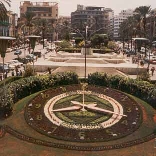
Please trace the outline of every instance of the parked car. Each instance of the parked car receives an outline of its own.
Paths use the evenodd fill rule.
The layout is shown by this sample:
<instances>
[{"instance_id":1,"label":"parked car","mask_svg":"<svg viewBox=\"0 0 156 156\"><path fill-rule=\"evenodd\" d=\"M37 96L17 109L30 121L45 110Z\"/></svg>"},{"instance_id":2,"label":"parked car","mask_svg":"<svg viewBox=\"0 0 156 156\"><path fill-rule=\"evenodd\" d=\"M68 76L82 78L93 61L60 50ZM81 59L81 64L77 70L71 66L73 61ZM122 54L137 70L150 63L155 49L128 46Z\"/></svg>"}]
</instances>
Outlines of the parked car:
<instances>
[{"instance_id":1,"label":"parked car","mask_svg":"<svg viewBox=\"0 0 156 156\"><path fill-rule=\"evenodd\" d=\"M19 60L11 60L6 63L8 63L10 68L20 67L23 66L23 63L18 61Z\"/></svg>"},{"instance_id":2,"label":"parked car","mask_svg":"<svg viewBox=\"0 0 156 156\"><path fill-rule=\"evenodd\" d=\"M10 69L7 63L5 63L4 66L4 72L9 72L10 70ZM0 63L0 72L3 73L3 63Z\"/></svg>"},{"instance_id":3,"label":"parked car","mask_svg":"<svg viewBox=\"0 0 156 156\"><path fill-rule=\"evenodd\" d=\"M22 51L20 50L16 50L14 53L14 55L21 55L22 53Z\"/></svg>"},{"instance_id":4,"label":"parked car","mask_svg":"<svg viewBox=\"0 0 156 156\"><path fill-rule=\"evenodd\" d=\"M29 61L32 61L36 59L36 56L32 54L27 54L29 55L26 55L25 59Z\"/></svg>"},{"instance_id":5,"label":"parked car","mask_svg":"<svg viewBox=\"0 0 156 156\"><path fill-rule=\"evenodd\" d=\"M41 52L36 52L36 51L31 54L34 54L36 56L41 57Z\"/></svg>"},{"instance_id":6,"label":"parked car","mask_svg":"<svg viewBox=\"0 0 156 156\"><path fill-rule=\"evenodd\" d=\"M152 64L156 64L156 55L155 55L152 53L149 54L148 52L146 58L145 56L145 61Z\"/></svg>"},{"instance_id":7,"label":"parked car","mask_svg":"<svg viewBox=\"0 0 156 156\"><path fill-rule=\"evenodd\" d=\"M6 53L9 53L13 51L13 49L11 48L7 48Z\"/></svg>"}]
</instances>

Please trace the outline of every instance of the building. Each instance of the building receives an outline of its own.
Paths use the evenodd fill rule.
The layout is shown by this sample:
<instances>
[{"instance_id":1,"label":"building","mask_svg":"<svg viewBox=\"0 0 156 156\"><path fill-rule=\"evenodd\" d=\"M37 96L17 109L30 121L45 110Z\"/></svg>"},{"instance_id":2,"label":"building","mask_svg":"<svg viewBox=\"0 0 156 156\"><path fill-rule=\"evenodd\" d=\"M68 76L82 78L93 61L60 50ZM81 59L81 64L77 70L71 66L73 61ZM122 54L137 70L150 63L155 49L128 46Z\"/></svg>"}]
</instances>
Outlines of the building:
<instances>
[{"instance_id":1,"label":"building","mask_svg":"<svg viewBox=\"0 0 156 156\"><path fill-rule=\"evenodd\" d=\"M56 35L55 30L54 32L53 24L55 20L55 23L58 19L58 3L56 2L35 2L27 1L23 1L21 2L20 3L20 17L27 12L33 12L35 14L35 18L41 19L45 19L49 22L49 26L48 29L41 30L40 34L38 34L43 36L44 33L44 38L50 40L54 40L54 39ZM35 32L36 28L35 27L30 30L29 34ZM24 27L24 32L28 32L28 28L26 27ZM51 24L51 28L50 26ZM22 18L21 19L22 21Z\"/></svg>"},{"instance_id":2,"label":"building","mask_svg":"<svg viewBox=\"0 0 156 156\"><path fill-rule=\"evenodd\" d=\"M7 14L6 16L7 11L5 5L2 3L0 3L0 12L5 12L5 16L4 14L0 14L0 36L9 36L9 18Z\"/></svg>"},{"instance_id":3,"label":"building","mask_svg":"<svg viewBox=\"0 0 156 156\"><path fill-rule=\"evenodd\" d=\"M114 16L113 22L114 22L113 38L115 39L119 39L119 32L120 24L129 17L134 15L134 10L130 9L126 9L128 10L122 10L119 14L119 15Z\"/></svg>"},{"instance_id":4,"label":"building","mask_svg":"<svg viewBox=\"0 0 156 156\"><path fill-rule=\"evenodd\" d=\"M113 38L114 26L114 11L112 9L108 8L106 8L108 19L107 23L108 31L107 33L109 38L112 39Z\"/></svg>"},{"instance_id":5,"label":"building","mask_svg":"<svg viewBox=\"0 0 156 156\"><path fill-rule=\"evenodd\" d=\"M11 11L8 12L9 20L9 26L10 24L9 29L9 36L11 36L16 37L17 33L16 28L17 30L17 28L18 14L14 13Z\"/></svg>"},{"instance_id":6,"label":"building","mask_svg":"<svg viewBox=\"0 0 156 156\"><path fill-rule=\"evenodd\" d=\"M27 1L23 1L21 2L20 3L20 16L21 18L22 14L26 13L28 10L28 12L32 12L35 13L36 17L40 18L49 19L57 19L58 17L58 3L54 2L35 2Z\"/></svg>"},{"instance_id":7,"label":"building","mask_svg":"<svg viewBox=\"0 0 156 156\"><path fill-rule=\"evenodd\" d=\"M88 27L88 34L89 36L95 33L95 32L100 33L104 33L105 35L108 31L109 23L109 12L112 12L112 10L107 8L102 7L90 6L77 5L77 9L76 11L71 13L71 25L73 29L79 30L80 33L84 35L85 29L87 25Z\"/></svg>"}]
</instances>

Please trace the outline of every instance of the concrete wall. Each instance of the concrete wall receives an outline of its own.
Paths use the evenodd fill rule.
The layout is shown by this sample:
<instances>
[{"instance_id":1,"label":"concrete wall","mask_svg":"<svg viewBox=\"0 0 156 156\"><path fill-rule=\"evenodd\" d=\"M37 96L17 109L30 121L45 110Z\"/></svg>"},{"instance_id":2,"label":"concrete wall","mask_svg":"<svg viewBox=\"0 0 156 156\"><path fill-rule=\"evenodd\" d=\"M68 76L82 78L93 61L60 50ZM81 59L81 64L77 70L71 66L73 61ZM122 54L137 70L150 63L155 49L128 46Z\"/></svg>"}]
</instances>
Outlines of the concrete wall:
<instances>
[{"instance_id":1,"label":"concrete wall","mask_svg":"<svg viewBox=\"0 0 156 156\"><path fill-rule=\"evenodd\" d=\"M131 75L135 75L140 74L146 72L146 68L134 68L128 67L130 68L124 67L117 67L116 69L126 74Z\"/></svg>"}]
</instances>

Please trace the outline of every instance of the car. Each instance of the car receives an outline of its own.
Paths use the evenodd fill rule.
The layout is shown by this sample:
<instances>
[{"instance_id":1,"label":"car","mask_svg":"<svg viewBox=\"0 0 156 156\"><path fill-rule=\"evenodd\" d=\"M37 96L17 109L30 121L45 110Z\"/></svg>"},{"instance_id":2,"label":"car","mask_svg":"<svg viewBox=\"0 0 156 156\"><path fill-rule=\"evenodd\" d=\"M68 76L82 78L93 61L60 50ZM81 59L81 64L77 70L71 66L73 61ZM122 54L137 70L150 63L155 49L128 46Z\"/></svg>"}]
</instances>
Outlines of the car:
<instances>
[{"instance_id":1,"label":"car","mask_svg":"<svg viewBox=\"0 0 156 156\"><path fill-rule=\"evenodd\" d=\"M6 53L9 53L13 51L13 49L11 48L7 48Z\"/></svg>"},{"instance_id":2,"label":"car","mask_svg":"<svg viewBox=\"0 0 156 156\"><path fill-rule=\"evenodd\" d=\"M36 56L32 54L27 54L29 55L26 55L25 59L29 61L32 61L36 59Z\"/></svg>"},{"instance_id":3,"label":"car","mask_svg":"<svg viewBox=\"0 0 156 156\"><path fill-rule=\"evenodd\" d=\"M41 52L40 52L34 51L36 52L31 53L35 55L34 56L42 57L41 56Z\"/></svg>"},{"instance_id":4,"label":"car","mask_svg":"<svg viewBox=\"0 0 156 156\"><path fill-rule=\"evenodd\" d=\"M4 65L4 72L9 72L10 70L9 66L6 62ZM3 73L3 63L0 63L0 72Z\"/></svg>"},{"instance_id":5,"label":"car","mask_svg":"<svg viewBox=\"0 0 156 156\"><path fill-rule=\"evenodd\" d=\"M147 55L144 60L149 63L154 64L156 64L156 55L155 55L152 53L149 54L148 52Z\"/></svg>"},{"instance_id":6,"label":"car","mask_svg":"<svg viewBox=\"0 0 156 156\"><path fill-rule=\"evenodd\" d=\"M18 61L19 60L11 60L6 63L8 63L10 68L20 67L23 66L23 63Z\"/></svg>"},{"instance_id":7,"label":"car","mask_svg":"<svg viewBox=\"0 0 156 156\"><path fill-rule=\"evenodd\" d=\"M21 55L22 53L22 51L20 50L16 50L14 53L14 55Z\"/></svg>"}]
</instances>

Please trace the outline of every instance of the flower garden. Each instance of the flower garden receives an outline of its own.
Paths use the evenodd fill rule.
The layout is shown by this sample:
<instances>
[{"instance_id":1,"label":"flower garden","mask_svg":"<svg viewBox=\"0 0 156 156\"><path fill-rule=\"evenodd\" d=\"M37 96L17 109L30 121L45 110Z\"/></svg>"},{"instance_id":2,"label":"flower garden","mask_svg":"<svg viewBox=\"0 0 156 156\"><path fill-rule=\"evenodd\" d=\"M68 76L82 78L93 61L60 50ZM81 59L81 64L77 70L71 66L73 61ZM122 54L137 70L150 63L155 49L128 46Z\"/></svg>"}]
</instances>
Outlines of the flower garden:
<instances>
[{"instance_id":1,"label":"flower garden","mask_svg":"<svg viewBox=\"0 0 156 156\"><path fill-rule=\"evenodd\" d=\"M155 86L144 81L145 86L141 85L143 82L138 82L141 89L136 87L136 84L131 80L123 80L123 78L113 77L110 82L110 78L105 75L96 74L88 76L88 90L98 93L102 93L111 97L121 103L124 109L129 113L129 119L126 123L122 117L121 121L125 124L116 124L110 128L102 129L97 132L97 130L81 131L65 128L61 126L52 125L50 121L44 116L44 108L45 104L50 98L62 93L81 90L81 86L76 74L72 73L62 73L64 74L53 75L42 77L34 77L24 78L8 83L8 106L12 105L12 114L9 118L4 120L4 116L0 128L0 139L4 139L7 133L21 140L34 144L65 149L87 151L98 151L115 149L124 148L137 145L148 141L155 138L155 122L156 112L150 105L154 105L153 101L155 100L154 92ZM74 123L75 121L81 124L82 120L80 119L84 118L83 123L86 124L90 122L98 124L110 118L110 116L105 116L96 112L90 112L82 114L82 113L76 111L74 112L57 112L56 115L63 120ZM69 101L72 100L82 101L82 96L75 95L72 97L66 97L58 101L54 108L56 109L61 108L62 105L69 106ZM113 109L109 103L94 96L85 96L86 101L94 102L95 99L101 108L106 108ZM145 94L147 90L146 85L150 86L151 91ZM131 124L132 121L136 119L137 117L137 124ZM133 96L135 94L139 97L143 100L141 100ZM28 106L32 103L32 108ZM137 88L140 91L136 93ZM126 87L130 85L130 89ZM16 94L12 94L13 90ZM143 101L148 101L148 104ZM4 106L0 108L6 108ZM127 106L133 106L130 108ZM117 136L112 134L118 134Z\"/></svg>"}]
</instances>

